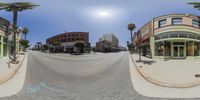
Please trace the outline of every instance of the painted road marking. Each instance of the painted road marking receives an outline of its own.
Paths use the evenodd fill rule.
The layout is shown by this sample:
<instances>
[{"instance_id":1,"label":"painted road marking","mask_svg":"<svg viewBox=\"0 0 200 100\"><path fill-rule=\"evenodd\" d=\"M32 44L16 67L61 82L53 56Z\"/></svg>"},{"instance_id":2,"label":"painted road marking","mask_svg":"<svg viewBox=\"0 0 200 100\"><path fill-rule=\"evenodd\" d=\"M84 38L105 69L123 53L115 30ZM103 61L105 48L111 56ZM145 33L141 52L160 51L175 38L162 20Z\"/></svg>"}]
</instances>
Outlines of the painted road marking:
<instances>
[{"instance_id":1,"label":"painted road marking","mask_svg":"<svg viewBox=\"0 0 200 100\"><path fill-rule=\"evenodd\" d=\"M28 93L36 93L42 90L46 89L54 92L65 93L66 93L66 91L57 89L50 87L46 84L43 82L41 82L38 86L34 86L26 88L25 89L24 91Z\"/></svg>"}]
</instances>

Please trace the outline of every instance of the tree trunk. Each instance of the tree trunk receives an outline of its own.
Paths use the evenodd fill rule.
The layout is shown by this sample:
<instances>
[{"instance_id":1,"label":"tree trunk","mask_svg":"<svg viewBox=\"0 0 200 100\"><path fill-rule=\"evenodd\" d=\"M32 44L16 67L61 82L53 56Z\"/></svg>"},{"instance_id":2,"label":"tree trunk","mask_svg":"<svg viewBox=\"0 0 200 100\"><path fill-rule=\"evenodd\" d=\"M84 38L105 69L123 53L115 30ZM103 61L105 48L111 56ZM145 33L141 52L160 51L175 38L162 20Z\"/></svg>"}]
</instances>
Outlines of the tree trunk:
<instances>
[{"instance_id":1,"label":"tree trunk","mask_svg":"<svg viewBox=\"0 0 200 100\"><path fill-rule=\"evenodd\" d=\"M16 41L17 27L17 19L18 15L17 11L13 11L13 18L14 32L14 45L13 50L14 48L13 53L13 59L15 63L16 60Z\"/></svg>"},{"instance_id":2,"label":"tree trunk","mask_svg":"<svg viewBox=\"0 0 200 100\"><path fill-rule=\"evenodd\" d=\"M131 44L130 49L132 55L133 53L133 41L132 30L130 31L131 33Z\"/></svg>"},{"instance_id":3,"label":"tree trunk","mask_svg":"<svg viewBox=\"0 0 200 100\"><path fill-rule=\"evenodd\" d=\"M25 35L25 41L26 39L26 33Z\"/></svg>"}]
</instances>

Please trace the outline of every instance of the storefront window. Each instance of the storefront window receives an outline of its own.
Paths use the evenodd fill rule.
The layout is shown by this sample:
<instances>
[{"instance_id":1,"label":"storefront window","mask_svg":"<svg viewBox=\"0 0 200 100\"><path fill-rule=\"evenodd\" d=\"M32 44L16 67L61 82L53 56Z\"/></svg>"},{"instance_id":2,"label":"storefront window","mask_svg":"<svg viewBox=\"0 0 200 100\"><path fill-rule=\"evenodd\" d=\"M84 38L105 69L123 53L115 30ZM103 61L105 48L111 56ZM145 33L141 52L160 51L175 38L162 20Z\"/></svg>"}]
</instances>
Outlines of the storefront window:
<instances>
[{"instance_id":1,"label":"storefront window","mask_svg":"<svg viewBox=\"0 0 200 100\"><path fill-rule=\"evenodd\" d=\"M1 35L0 37L0 57L1 55L2 46L1 45L2 45L1 40Z\"/></svg>"},{"instance_id":2,"label":"storefront window","mask_svg":"<svg viewBox=\"0 0 200 100\"><path fill-rule=\"evenodd\" d=\"M158 56L163 56L164 50L164 46L162 42L156 42L155 45L155 55Z\"/></svg>"},{"instance_id":3,"label":"storefront window","mask_svg":"<svg viewBox=\"0 0 200 100\"><path fill-rule=\"evenodd\" d=\"M3 55L4 57L7 56L7 45L5 44L3 44L3 48L4 52L3 50Z\"/></svg>"},{"instance_id":4,"label":"storefront window","mask_svg":"<svg viewBox=\"0 0 200 100\"><path fill-rule=\"evenodd\" d=\"M199 56L199 43L195 42L194 43L194 56Z\"/></svg>"},{"instance_id":5,"label":"storefront window","mask_svg":"<svg viewBox=\"0 0 200 100\"><path fill-rule=\"evenodd\" d=\"M7 43L7 41L8 39L4 37L3 38L3 42L6 43Z\"/></svg>"},{"instance_id":6,"label":"storefront window","mask_svg":"<svg viewBox=\"0 0 200 100\"><path fill-rule=\"evenodd\" d=\"M1 57L1 53L2 47L1 49L2 45L1 47L2 44L0 40L0 55Z\"/></svg>"},{"instance_id":7,"label":"storefront window","mask_svg":"<svg viewBox=\"0 0 200 100\"><path fill-rule=\"evenodd\" d=\"M187 56L193 56L193 50L194 52L193 47L193 42L187 42Z\"/></svg>"},{"instance_id":8,"label":"storefront window","mask_svg":"<svg viewBox=\"0 0 200 100\"><path fill-rule=\"evenodd\" d=\"M164 43L165 47L164 52L165 50L165 56L171 56L171 43L170 42L166 42Z\"/></svg>"}]
</instances>

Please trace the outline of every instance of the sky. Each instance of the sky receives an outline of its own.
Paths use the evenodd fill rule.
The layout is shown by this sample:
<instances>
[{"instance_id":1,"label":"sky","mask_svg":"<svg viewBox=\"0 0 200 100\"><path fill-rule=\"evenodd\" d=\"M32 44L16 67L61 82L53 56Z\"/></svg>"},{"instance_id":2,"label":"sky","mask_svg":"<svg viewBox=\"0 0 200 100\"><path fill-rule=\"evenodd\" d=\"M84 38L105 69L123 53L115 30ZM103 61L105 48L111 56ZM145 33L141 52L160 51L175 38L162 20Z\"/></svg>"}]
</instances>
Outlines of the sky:
<instances>
[{"instance_id":1,"label":"sky","mask_svg":"<svg viewBox=\"0 0 200 100\"><path fill-rule=\"evenodd\" d=\"M34 9L25 11L19 13L18 20L18 26L23 27L28 27L30 31L26 38L30 41L32 47L36 42L40 41L45 43L46 39L57 34L65 33L65 31L70 32L89 32L89 40L92 46L95 46L96 42L98 42L100 37L104 34L108 33L112 33L116 35L119 40L119 44L122 46L126 46L126 42L130 40L130 32L127 28L128 23L134 23L136 26L135 32L140 28L146 23L154 18L162 15L178 13L179 14L185 14L183 13L189 14L200 15L200 11L196 10L186 3L191 2L200 1L198 0L0 0L0 2L12 2L25 1L32 2L41 6ZM0 11L0 16L7 19L12 23L12 13L4 11Z\"/></svg>"}]
</instances>

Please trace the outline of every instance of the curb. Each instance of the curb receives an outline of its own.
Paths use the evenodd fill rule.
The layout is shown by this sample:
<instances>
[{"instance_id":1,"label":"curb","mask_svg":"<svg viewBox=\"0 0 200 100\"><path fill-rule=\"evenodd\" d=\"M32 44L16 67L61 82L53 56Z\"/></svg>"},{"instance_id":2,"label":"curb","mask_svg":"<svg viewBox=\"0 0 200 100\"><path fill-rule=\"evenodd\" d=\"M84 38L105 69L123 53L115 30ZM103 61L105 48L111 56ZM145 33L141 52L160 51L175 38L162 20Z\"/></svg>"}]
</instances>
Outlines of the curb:
<instances>
[{"instance_id":1,"label":"curb","mask_svg":"<svg viewBox=\"0 0 200 100\"><path fill-rule=\"evenodd\" d=\"M131 55L129 54L130 57L137 70L142 77L149 82L159 86L173 88L189 88L194 87L200 85L200 81L190 83L180 84L173 84L160 81L157 80L152 78L152 77L149 76L145 73L137 66L135 61Z\"/></svg>"},{"instance_id":2,"label":"curb","mask_svg":"<svg viewBox=\"0 0 200 100\"><path fill-rule=\"evenodd\" d=\"M9 71L4 74L0 77L0 84L2 84L6 82L12 78L17 72L21 66L24 60L27 56L27 54L25 54L21 61L16 65L10 68Z\"/></svg>"}]
</instances>

